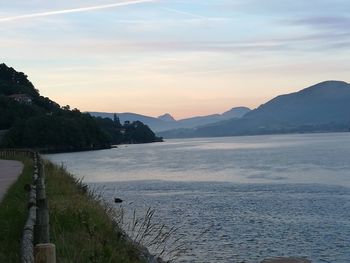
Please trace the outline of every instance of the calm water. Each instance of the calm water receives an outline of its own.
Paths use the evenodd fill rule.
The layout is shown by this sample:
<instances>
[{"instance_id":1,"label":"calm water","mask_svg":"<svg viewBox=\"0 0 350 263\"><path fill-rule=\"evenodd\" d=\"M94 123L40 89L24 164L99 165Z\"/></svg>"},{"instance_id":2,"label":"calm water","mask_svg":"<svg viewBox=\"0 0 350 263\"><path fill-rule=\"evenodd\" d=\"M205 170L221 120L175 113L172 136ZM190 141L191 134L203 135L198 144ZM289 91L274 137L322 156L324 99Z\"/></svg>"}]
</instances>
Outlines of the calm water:
<instances>
[{"instance_id":1,"label":"calm water","mask_svg":"<svg viewBox=\"0 0 350 263\"><path fill-rule=\"evenodd\" d=\"M176 262L258 262L266 257L277 256L296 256L307 257L315 262L350 263L350 133L337 134L284 135L171 140L163 143L121 146L116 149L90 152L48 155L50 159L57 163L64 163L70 171L78 177L82 177L91 187L100 189L104 199L119 208L113 202L114 197L122 197L127 219L135 209L141 216L150 206L156 210L154 221L167 225L180 227L173 236L186 246L186 251L178 258Z\"/></svg>"}]
</instances>

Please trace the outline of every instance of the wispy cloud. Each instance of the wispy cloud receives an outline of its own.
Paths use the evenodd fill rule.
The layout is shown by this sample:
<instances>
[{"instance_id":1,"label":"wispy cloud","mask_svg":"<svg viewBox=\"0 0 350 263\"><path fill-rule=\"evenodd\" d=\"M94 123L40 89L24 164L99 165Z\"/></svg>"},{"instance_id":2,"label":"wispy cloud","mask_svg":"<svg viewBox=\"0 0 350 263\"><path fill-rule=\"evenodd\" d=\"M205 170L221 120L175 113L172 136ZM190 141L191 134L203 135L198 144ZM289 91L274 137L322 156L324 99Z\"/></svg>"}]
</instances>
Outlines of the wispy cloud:
<instances>
[{"instance_id":1,"label":"wispy cloud","mask_svg":"<svg viewBox=\"0 0 350 263\"><path fill-rule=\"evenodd\" d=\"M114 8L124 6L139 4L149 2L154 2L158 0L134 0L132 1L118 2L118 3L102 5L91 6L78 8L68 9L59 10L43 12L13 16L8 17L0 18L0 23L3 22L8 22L25 19L29 19L43 17L73 13L84 12L96 10Z\"/></svg>"},{"instance_id":2,"label":"wispy cloud","mask_svg":"<svg viewBox=\"0 0 350 263\"><path fill-rule=\"evenodd\" d=\"M205 16L190 12L172 8L163 7L162 9L176 14L186 16L191 18L193 20L192 21L196 20L207 21L219 22L228 21L232 21L232 18L222 17L211 17ZM191 20L187 20L187 21L191 21ZM182 21L184 21L183 19Z\"/></svg>"},{"instance_id":3,"label":"wispy cloud","mask_svg":"<svg viewBox=\"0 0 350 263\"><path fill-rule=\"evenodd\" d=\"M344 31L349 32L350 24L350 17L346 16L313 16L309 17L298 19L291 20L290 23L296 25L300 25L312 27L314 28L330 30L334 31Z\"/></svg>"}]
</instances>

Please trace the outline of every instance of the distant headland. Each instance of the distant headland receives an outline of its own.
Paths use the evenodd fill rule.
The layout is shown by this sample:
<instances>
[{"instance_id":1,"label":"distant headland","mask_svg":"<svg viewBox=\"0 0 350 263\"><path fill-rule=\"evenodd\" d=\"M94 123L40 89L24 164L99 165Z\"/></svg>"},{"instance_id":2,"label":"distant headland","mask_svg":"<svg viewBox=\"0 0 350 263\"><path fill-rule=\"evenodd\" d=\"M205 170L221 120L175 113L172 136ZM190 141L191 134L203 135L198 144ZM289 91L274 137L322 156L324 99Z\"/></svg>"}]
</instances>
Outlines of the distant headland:
<instances>
[{"instance_id":1,"label":"distant headland","mask_svg":"<svg viewBox=\"0 0 350 263\"><path fill-rule=\"evenodd\" d=\"M2 147L19 148L30 148L48 152L75 151L110 148L114 144L159 142L163 139L156 136L152 130L146 125L139 121L126 121L121 125L118 116L115 115L113 120L109 118L94 117L87 113L83 113L75 108L73 109L69 106L61 106L49 98L41 96L39 92L24 73L18 72L14 69L4 64L0 64L0 139Z\"/></svg>"}]
</instances>

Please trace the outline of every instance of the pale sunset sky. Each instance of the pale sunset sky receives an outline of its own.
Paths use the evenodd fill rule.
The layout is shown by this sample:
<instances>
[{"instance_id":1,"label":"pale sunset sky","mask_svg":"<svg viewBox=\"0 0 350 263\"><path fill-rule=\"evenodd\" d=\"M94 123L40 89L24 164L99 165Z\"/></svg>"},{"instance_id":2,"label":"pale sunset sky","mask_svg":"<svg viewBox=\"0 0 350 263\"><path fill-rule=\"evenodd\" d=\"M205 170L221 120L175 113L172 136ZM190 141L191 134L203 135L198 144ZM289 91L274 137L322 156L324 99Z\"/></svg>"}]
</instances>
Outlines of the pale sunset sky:
<instances>
[{"instance_id":1,"label":"pale sunset sky","mask_svg":"<svg viewBox=\"0 0 350 263\"><path fill-rule=\"evenodd\" d=\"M223 112L235 106L256 107L277 95L293 92L325 80L337 80L350 81L350 0L296 0L292 1L274 0L160 0L156 1L68 0L53 1L39 0L0 0L0 61L26 74L43 96L47 96L60 104L78 108L83 111L132 112L154 116L169 112L176 118L181 118Z\"/></svg>"}]
</instances>

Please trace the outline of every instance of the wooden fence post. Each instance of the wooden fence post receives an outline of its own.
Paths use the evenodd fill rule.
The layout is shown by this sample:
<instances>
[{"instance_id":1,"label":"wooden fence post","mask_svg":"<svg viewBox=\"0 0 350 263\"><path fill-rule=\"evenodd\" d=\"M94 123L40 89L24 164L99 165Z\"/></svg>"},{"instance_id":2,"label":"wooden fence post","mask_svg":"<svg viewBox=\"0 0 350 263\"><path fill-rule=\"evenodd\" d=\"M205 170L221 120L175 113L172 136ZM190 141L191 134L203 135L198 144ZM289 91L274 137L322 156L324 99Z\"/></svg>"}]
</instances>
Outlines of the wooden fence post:
<instances>
[{"instance_id":1,"label":"wooden fence post","mask_svg":"<svg viewBox=\"0 0 350 263\"><path fill-rule=\"evenodd\" d=\"M47 244L38 244L35 246L34 253L35 263L56 263L56 256L55 245L50 243L45 243Z\"/></svg>"},{"instance_id":2,"label":"wooden fence post","mask_svg":"<svg viewBox=\"0 0 350 263\"><path fill-rule=\"evenodd\" d=\"M46 195L45 180L44 166L40 156L36 156L36 160L37 166L34 173L34 179L36 179L37 201L36 199L37 209L37 219L35 229L35 240L34 257L35 263L56 263L56 258L55 245L50 243L49 222L49 213Z\"/></svg>"},{"instance_id":3,"label":"wooden fence post","mask_svg":"<svg viewBox=\"0 0 350 263\"><path fill-rule=\"evenodd\" d=\"M37 179L37 184L36 188L37 192L37 219L35 231L36 236L35 240L35 244L43 244L48 243L50 242L49 231L49 213L47 204L45 184L44 181L44 172L43 165L41 159L38 158L38 168L39 176Z\"/></svg>"},{"instance_id":4,"label":"wooden fence post","mask_svg":"<svg viewBox=\"0 0 350 263\"><path fill-rule=\"evenodd\" d=\"M29 216L24 228L21 247L21 262L24 263L30 263L34 262L33 248L34 232L34 227L36 219L36 208L35 206L31 206L29 210Z\"/></svg>"}]
</instances>

